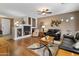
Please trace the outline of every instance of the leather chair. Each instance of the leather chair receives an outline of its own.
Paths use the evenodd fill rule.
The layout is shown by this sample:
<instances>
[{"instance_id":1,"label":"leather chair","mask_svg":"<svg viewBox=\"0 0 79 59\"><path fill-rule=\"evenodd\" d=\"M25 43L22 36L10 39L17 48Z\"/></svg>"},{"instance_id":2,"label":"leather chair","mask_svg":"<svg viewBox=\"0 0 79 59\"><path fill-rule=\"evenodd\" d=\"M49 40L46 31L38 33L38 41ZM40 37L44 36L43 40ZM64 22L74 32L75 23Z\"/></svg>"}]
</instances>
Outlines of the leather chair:
<instances>
[{"instance_id":1,"label":"leather chair","mask_svg":"<svg viewBox=\"0 0 79 59\"><path fill-rule=\"evenodd\" d=\"M78 40L79 40L79 32L77 32L75 36L75 39Z\"/></svg>"},{"instance_id":2,"label":"leather chair","mask_svg":"<svg viewBox=\"0 0 79 59\"><path fill-rule=\"evenodd\" d=\"M70 34L64 35L66 34L63 35L64 39L64 40L68 39L73 41L75 44L78 40L79 42L79 32L77 32L75 36L73 35L68 35Z\"/></svg>"},{"instance_id":3,"label":"leather chair","mask_svg":"<svg viewBox=\"0 0 79 59\"><path fill-rule=\"evenodd\" d=\"M61 36L61 31L58 29L50 29L44 34L47 35L55 37L54 40L55 40L59 41Z\"/></svg>"},{"instance_id":4,"label":"leather chair","mask_svg":"<svg viewBox=\"0 0 79 59\"><path fill-rule=\"evenodd\" d=\"M39 29L35 29L32 34L33 37L38 37L39 35Z\"/></svg>"},{"instance_id":5,"label":"leather chair","mask_svg":"<svg viewBox=\"0 0 79 59\"><path fill-rule=\"evenodd\" d=\"M75 44L76 42L76 41L74 37L74 35L64 34L63 36L64 40L68 39L66 40L72 40Z\"/></svg>"}]
</instances>

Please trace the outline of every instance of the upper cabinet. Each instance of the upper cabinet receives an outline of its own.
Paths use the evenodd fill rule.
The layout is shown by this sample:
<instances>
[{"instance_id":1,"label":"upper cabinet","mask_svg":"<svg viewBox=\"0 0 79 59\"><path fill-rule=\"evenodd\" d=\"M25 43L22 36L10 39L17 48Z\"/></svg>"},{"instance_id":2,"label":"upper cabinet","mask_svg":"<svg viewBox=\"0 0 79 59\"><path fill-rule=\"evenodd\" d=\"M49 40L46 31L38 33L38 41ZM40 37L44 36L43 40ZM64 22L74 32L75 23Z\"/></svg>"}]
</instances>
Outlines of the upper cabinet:
<instances>
[{"instance_id":1,"label":"upper cabinet","mask_svg":"<svg viewBox=\"0 0 79 59\"><path fill-rule=\"evenodd\" d=\"M32 27L36 27L36 19L34 18L32 18Z\"/></svg>"},{"instance_id":2,"label":"upper cabinet","mask_svg":"<svg viewBox=\"0 0 79 59\"><path fill-rule=\"evenodd\" d=\"M23 18L15 18L14 23L16 25L20 25L24 24L31 25L32 28L37 28L37 19L30 17L25 17Z\"/></svg>"},{"instance_id":3,"label":"upper cabinet","mask_svg":"<svg viewBox=\"0 0 79 59\"><path fill-rule=\"evenodd\" d=\"M31 25L32 23L31 17L27 17L29 18L26 20L28 20L28 24Z\"/></svg>"},{"instance_id":4,"label":"upper cabinet","mask_svg":"<svg viewBox=\"0 0 79 59\"><path fill-rule=\"evenodd\" d=\"M32 26L32 28L36 28L37 26L37 19L29 17L28 18L28 24Z\"/></svg>"}]
</instances>

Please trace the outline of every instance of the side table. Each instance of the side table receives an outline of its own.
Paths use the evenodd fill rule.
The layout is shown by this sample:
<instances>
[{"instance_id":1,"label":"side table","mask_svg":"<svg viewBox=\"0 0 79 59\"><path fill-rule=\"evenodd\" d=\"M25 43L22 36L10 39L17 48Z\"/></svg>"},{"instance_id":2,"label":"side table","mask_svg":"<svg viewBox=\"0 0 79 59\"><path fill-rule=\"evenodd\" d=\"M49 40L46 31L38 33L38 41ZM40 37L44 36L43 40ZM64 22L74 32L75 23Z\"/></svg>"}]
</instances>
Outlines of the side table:
<instances>
[{"instance_id":1,"label":"side table","mask_svg":"<svg viewBox=\"0 0 79 59\"><path fill-rule=\"evenodd\" d=\"M44 37L45 36L44 32L39 32L39 37Z\"/></svg>"}]
</instances>

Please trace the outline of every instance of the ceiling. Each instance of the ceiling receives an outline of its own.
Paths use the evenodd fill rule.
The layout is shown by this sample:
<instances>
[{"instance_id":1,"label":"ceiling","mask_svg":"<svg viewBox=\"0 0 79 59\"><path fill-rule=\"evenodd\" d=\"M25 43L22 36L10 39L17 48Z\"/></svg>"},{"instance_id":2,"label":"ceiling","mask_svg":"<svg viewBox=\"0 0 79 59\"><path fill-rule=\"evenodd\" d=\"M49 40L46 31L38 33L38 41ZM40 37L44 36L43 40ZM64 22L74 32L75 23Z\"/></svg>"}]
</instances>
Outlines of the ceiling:
<instances>
[{"instance_id":1,"label":"ceiling","mask_svg":"<svg viewBox=\"0 0 79 59\"><path fill-rule=\"evenodd\" d=\"M54 15L59 14L70 12L74 11L78 11L79 9L79 4L77 3L0 3L0 16L13 16L24 17L29 16L38 18L36 17L42 17ZM51 12L52 10L52 14L43 16L44 15L40 15L37 13L37 9L38 10L42 8L48 8Z\"/></svg>"}]
</instances>

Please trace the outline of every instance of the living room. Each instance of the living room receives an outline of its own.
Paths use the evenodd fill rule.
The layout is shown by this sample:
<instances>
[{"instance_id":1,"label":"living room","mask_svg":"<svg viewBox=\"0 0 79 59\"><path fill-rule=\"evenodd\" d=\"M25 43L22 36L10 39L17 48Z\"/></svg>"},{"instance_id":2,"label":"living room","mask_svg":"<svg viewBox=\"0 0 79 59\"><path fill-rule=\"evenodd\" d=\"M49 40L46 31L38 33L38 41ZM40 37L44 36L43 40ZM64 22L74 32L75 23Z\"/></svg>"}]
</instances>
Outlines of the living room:
<instances>
[{"instance_id":1,"label":"living room","mask_svg":"<svg viewBox=\"0 0 79 59\"><path fill-rule=\"evenodd\" d=\"M78 21L79 15L79 4L77 3L57 3L59 4L53 3L28 3L30 4L26 3L16 3L10 4L12 3L5 4L7 3L4 3L0 4L0 6L3 6L1 7L0 8L1 9L0 12L0 43L1 47L0 48L0 55L11 56L79 56L79 25L78 27L79 23L79 19ZM74 7L71 7L72 6Z\"/></svg>"}]
</instances>

